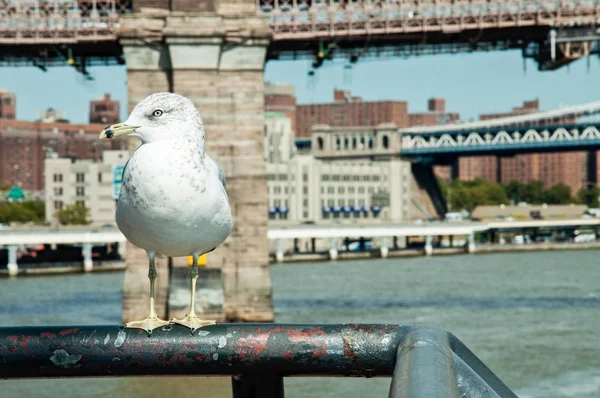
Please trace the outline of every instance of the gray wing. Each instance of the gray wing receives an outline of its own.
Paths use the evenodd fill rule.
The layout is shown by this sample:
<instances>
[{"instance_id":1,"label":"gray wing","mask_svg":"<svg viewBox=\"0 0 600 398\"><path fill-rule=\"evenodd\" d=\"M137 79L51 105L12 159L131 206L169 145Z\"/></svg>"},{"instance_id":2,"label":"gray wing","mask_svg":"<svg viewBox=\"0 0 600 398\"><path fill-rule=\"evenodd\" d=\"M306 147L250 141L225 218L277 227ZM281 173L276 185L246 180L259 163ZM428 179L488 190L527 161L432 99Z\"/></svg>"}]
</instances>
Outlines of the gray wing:
<instances>
[{"instance_id":1,"label":"gray wing","mask_svg":"<svg viewBox=\"0 0 600 398\"><path fill-rule=\"evenodd\" d=\"M219 164L215 161L216 166L218 171L218 177L224 189L226 190L226 179L223 171Z\"/></svg>"},{"instance_id":2,"label":"gray wing","mask_svg":"<svg viewBox=\"0 0 600 398\"><path fill-rule=\"evenodd\" d=\"M210 156L206 155L205 158L209 160L213 165L213 170L215 170L217 174L219 180L222 186L224 194L228 198L227 192L226 189L226 178L224 173L222 169L218 163L213 159Z\"/></svg>"}]
</instances>

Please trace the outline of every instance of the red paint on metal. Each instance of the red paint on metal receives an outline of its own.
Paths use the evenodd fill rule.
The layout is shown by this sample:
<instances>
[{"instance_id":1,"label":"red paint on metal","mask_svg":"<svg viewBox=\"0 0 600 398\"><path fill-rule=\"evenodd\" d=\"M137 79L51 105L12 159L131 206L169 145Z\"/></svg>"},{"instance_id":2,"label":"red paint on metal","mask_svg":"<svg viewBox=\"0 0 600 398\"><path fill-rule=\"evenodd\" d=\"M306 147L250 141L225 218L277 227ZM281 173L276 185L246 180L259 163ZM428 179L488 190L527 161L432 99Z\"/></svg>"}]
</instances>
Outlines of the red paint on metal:
<instances>
[{"instance_id":1,"label":"red paint on metal","mask_svg":"<svg viewBox=\"0 0 600 398\"><path fill-rule=\"evenodd\" d=\"M52 338L52 339L57 338L57 335L54 333L48 332L44 332L39 336L43 337Z\"/></svg>"},{"instance_id":2,"label":"red paint on metal","mask_svg":"<svg viewBox=\"0 0 600 398\"><path fill-rule=\"evenodd\" d=\"M320 335L324 336L327 334L321 328L317 328L315 329L311 329L307 331L297 332L296 332L292 330L288 330L287 333L289 337L289 340L293 342L301 342L306 341L310 337Z\"/></svg>"},{"instance_id":3,"label":"red paint on metal","mask_svg":"<svg viewBox=\"0 0 600 398\"><path fill-rule=\"evenodd\" d=\"M76 328L71 328L73 329L69 329L63 330L60 332L58 333L62 336L68 335L74 333L75 333L80 329Z\"/></svg>"},{"instance_id":4,"label":"red paint on metal","mask_svg":"<svg viewBox=\"0 0 600 398\"><path fill-rule=\"evenodd\" d=\"M349 359L354 360L356 359L356 354L346 339L343 342L344 347L343 352L344 350L344 357Z\"/></svg>"},{"instance_id":5,"label":"red paint on metal","mask_svg":"<svg viewBox=\"0 0 600 398\"><path fill-rule=\"evenodd\" d=\"M312 356L315 357L322 357L327 355L326 345L324 344L322 344L321 348L322 349L313 351Z\"/></svg>"}]
</instances>

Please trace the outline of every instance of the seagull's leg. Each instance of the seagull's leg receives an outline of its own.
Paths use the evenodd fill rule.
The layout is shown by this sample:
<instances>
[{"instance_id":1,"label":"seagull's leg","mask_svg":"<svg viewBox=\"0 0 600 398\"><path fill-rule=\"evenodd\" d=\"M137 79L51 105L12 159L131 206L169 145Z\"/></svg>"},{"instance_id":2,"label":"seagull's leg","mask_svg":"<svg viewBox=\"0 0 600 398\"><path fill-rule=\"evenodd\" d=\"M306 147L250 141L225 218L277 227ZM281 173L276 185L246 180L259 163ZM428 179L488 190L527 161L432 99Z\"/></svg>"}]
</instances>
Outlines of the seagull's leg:
<instances>
[{"instance_id":1,"label":"seagull's leg","mask_svg":"<svg viewBox=\"0 0 600 398\"><path fill-rule=\"evenodd\" d=\"M213 325L217 323L212 320L204 320L200 319L196 316L194 308L195 306L195 297L196 283L198 276L198 259L200 255L195 253L193 256L193 263L190 272L191 286L190 305L189 310L186 316L182 319L173 319L173 322L190 328L193 334L195 330L204 326Z\"/></svg>"},{"instance_id":2,"label":"seagull's leg","mask_svg":"<svg viewBox=\"0 0 600 398\"><path fill-rule=\"evenodd\" d=\"M157 276L157 272L155 264L155 252L148 252L149 262L149 271L148 275L150 282L150 312L148 318L140 321L133 321L126 324L126 328L137 328L145 330L149 333L152 333L152 330L165 325L169 324L169 321L159 319L155 311L154 301L155 295L155 283Z\"/></svg>"}]
</instances>

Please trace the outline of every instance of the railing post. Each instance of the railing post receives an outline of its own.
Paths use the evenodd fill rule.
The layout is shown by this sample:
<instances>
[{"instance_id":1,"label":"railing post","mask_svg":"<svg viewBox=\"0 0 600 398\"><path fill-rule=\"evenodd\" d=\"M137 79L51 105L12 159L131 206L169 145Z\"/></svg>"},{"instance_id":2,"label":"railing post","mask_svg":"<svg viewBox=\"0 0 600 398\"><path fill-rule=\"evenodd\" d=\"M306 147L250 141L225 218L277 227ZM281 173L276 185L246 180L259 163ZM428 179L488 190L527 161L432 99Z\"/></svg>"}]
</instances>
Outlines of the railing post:
<instances>
[{"instance_id":1,"label":"railing post","mask_svg":"<svg viewBox=\"0 0 600 398\"><path fill-rule=\"evenodd\" d=\"M467 252L470 253L474 253L476 249L475 241L474 237L474 233L471 233L468 237Z\"/></svg>"},{"instance_id":2,"label":"railing post","mask_svg":"<svg viewBox=\"0 0 600 398\"><path fill-rule=\"evenodd\" d=\"M430 255L431 255L433 251L432 244L432 238L429 234L427 237L426 235L425 251L425 255L429 256Z\"/></svg>"},{"instance_id":3,"label":"railing post","mask_svg":"<svg viewBox=\"0 0 600 398\"><path fill-rule=\"evenodd\" d=\"M276 242L276 261L279 262L283 262L284 256L282 244L282 240L281 239L277 239Z\"/></svg>"},{"instance_id":4,"label":"railing post","mask_svg":"<svg viewBox=\"0 0 600 398\"><path fill-rule=\"evenodd\" d=\"M337 243L337 238L331 238L331 244L329 252L330 258L332 260L337 260L338 256Z\"/></svg>"},{"instance_id":5,"label":"railing post","mask_svg":"<svg viewBox=\"0 0 600 398\"><path fill-rule=\"evenodd\" d=\"M18 246L16 245L9 245L8 248L8 265L7 263L8 272L9 276L16 276L18 273L17 256L17 252Z\"/></svg>"},{"instance_id":6,"label":"railing post","mask_svg":"<svg viewBox=\"0 0 600 398\"><path fill-rule=\"evenodd\" d=\"M84 260L83 264L83 268L85 272L89 272L91 271L93 267L92 254L92 244L90 243L84 243L82 248Z\"/></svg>"},{"instance_id":7,"label":"railing post","mask_svg":"<svg viewBox=\"0 0 600 398\"><path fill-rule=\"evenodd\" d=\"M388 251L387 241L387 237L382 237L381 240L381 245L380 249L381 257L383 258L387 258L389 250Z\"/></svg>"}]
</instances>

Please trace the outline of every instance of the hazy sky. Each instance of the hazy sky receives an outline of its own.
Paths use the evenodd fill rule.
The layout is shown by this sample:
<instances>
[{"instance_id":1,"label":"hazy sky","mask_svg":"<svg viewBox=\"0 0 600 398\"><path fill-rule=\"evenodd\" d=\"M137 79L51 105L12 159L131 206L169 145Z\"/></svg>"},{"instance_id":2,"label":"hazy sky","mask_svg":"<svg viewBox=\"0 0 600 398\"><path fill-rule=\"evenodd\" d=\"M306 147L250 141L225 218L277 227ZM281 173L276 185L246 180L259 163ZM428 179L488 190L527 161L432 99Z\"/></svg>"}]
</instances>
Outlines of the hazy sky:
<instances>
[{"instance_id":1,"label":"hazy sky","mask_svg":"<svg viewBox=\"0 0 600 398\"><path fill-rule=\"evenodd\" d=\"M310 66L310 61L271 61L266 65L265 81L295 84L298 103L332 102L334 88L348 89L367 100L403 99L409 102L409 112L425 112L427 99L433 96L446 98L447 110L459 112L463 120L477 118L480 113L504 112L528 99L539 98L543 109L552 109L564 105L571 105L600 100L600 58L591 58L588 72L587 60L580 60L570 66L551 72L538 72L534 61L528 61L525 72L520 51L424 56L405 59L395 58L384 58L359 61L351 70L345 70L343 60L326 63L312 78L307 76ZM95 81L89 82L69 67L54 67L45 72L33 67L19 68L0 67L0 87L17 93L17 118L24 120L33 120L39 117L39 112L49 107L63 110L66 118L75 124L88 122L89 101L106 93L121 101L123 120L126 116L126 72L123 66L90 68Z\"/></svg>"}]
</instances>

